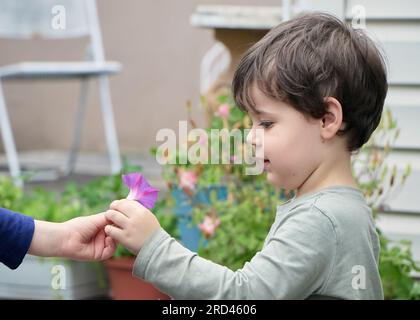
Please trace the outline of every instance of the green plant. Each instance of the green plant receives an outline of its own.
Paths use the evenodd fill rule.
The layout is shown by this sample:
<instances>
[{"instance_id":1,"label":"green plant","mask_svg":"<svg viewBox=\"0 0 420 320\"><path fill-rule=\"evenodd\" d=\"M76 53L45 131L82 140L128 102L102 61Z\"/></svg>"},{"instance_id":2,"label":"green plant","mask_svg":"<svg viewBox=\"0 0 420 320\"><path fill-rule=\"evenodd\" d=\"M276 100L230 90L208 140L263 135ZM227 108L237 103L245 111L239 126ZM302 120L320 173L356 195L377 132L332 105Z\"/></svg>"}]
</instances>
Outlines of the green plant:
<instances>
[{"instance_id":1,"label":"green plant","mask_svg":"<svg viewBox=\"0 0 420 320\"><path fill-rule=\"evenodd\" d=\"M413 260L410 241L403 240L399 241L391 241L382 234L381 235L381 260L379 268L382 280L385 299L420 299L420 283L413 280L411 273L414 271L420 272L420 267L417 262Z\"/></svg>"},{"instance_id":2,"label":"green plant","mask_svg":"<svg viewBox=\"0 0 420 320\"><path fill-rule=\"evenodd\" d=\"M355 176L360 189L363 191L368 203L372 210L375 219L378 213L386 210L386 204L391 198L396 196L400 191L411 171L411 165L406 165L402 172L398 173L396 165L390 167L386 160L391 150L391 148L397 139L400 131L390 109L385 109L381 122L369 141L353 159L354 176ZM381 276L384 292L385 299L420 299L420 286L411 275L415 271L420 271L420 267L413 259L411 249L411 243L408 241L392 241L385 236L378 227L377 231L380 235L380 239L381 247L379 269Z\"/></svg>"},{"instance_id":3,"label":"green plant","mask_svg":"<svg viewBox=\"0 0 420 320\"><path fill-rule=\"evenodd\" d=\"M402 173L398 174L397 165L391 166L385 161L389 154L392 146L398 138L400 131L390 109L386 108L384 112L379 125L369 140L358 153L352 159L353 173L361 190L363 191L369 205L372 209L375 218L377 213L386 209L384 204L392 198L396 196L401 189L411 172L411 165L406 165Z\"/></svg>"}]
</instances>

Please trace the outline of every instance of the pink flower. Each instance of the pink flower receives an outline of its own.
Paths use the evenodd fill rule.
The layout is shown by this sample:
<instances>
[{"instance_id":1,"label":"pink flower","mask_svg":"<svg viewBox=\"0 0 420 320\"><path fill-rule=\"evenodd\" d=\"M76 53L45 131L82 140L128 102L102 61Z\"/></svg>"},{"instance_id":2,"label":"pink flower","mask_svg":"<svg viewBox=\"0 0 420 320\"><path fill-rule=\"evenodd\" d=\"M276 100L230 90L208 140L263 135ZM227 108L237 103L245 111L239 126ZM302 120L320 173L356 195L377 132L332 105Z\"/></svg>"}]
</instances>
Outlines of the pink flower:
<instances>
[{"instance_id":1,"label":"pink flower","mask_svg":"<svg viewBox=\"0 0 420 320\"><path fill-rule=\"evenodd\" d=\"M179 184L181 188L194 189L198 179L196 172L191 170L180 170L179 173Z\"/></svg>"},{"instance_id":2,"label":"pink flower","mask_svg":"<svg viewBox=\"0 0 420 320\"><path fill-rule=\"evenodd\" d=\"M206 134L202 134L201 136L200 134L199 143L202 146L206 146L208 142L208 138Z\"/></svg>"},{"instance_id":3,"label":"pink flower","mask_svg":"<svg viewBox=\"0 0 420 320\"><path fill-rule=\"evenodd\" d=\"M150 186L146 179L144 178L142 174L138 173L129 173L131 174L123 175L122 178L124 183L130 190L129 195L128 193L127 199L131 200L135 200L139 202L147 208L151 210L154 206L157 199L159 190Z\"/></svg>"},{"instance_id":4,"label":"pink flower","mask_svg":"<svg viewBox=\"0 0 420 320\"><path fill-rule=\"evenodd\" d=\"M203 233L206 238L208 238L211 236L213 236L216 229L220 224L220 219L218 218L213 218L208 215L206 215L204 219L203 223L199 224L198 227Z\"/></svg>"},{"instance_id":5,"label":"pink flower","mask_svg":"<svg viewBox=\"0 0 420 320\"><path fill-rule=\"evenodd\" d=\"M230 115L230 107L227 103L220 105L217 112L217 115L223 118L228 119Z\"/></svg>"}]
</instances>

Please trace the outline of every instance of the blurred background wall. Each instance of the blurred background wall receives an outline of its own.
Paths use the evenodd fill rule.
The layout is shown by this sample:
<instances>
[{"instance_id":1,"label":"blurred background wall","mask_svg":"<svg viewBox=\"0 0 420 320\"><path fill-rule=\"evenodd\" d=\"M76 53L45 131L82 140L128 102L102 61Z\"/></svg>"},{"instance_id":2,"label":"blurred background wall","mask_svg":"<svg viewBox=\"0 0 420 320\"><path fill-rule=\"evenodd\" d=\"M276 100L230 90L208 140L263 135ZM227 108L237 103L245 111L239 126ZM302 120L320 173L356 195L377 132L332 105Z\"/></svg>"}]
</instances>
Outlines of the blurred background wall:
<instances>
[{"instance_id":1,"label":"blurred background wall","mask_svg":"<svg viewBox=\"0 0 420 320\"><path fill-rule=\"evenodd\" d=\"M121 1L105 0L98 0L97 4L102 31L106 59L120 61L123 65L123 72L111 78L111 91L121 152L143 152L156 145L155 138L157 130L161 128L178 128L178 121L186 118L185 104L188 99L193 101L195 116L203 121L201 110L198 106L199 96L199 70L201 58L213 43L213 30L199 29L190 25L190 16L198 4L255 4L255 0L202 0L198 1L188 0L177 1L163 0L145 1L125 0ZM3 84L18 151L47 149L68 150L76 113L80 86L79 81L7 81ZM86 42L82 40L51 41L39 40L21 41L0 39L0 65L27 60L63 60L82 59ZM91 151L105 151L106 147L104 137L97 90L89 90L89 107L83 133L82 150ZM258 5L279 5L281 1L263 0ZM91 80L90 89L96 89L97 82ZM1 151L4 146L0 143Z\"/></svg>"}]
</instances>

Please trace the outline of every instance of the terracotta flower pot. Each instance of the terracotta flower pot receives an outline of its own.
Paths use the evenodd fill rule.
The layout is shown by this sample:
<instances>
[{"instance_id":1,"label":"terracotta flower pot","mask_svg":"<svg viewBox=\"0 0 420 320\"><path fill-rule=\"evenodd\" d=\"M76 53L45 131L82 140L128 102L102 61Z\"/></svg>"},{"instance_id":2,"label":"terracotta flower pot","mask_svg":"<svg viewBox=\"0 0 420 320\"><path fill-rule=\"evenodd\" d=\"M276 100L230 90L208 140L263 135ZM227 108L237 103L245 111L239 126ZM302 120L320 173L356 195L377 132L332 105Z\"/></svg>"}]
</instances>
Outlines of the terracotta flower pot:
<instances>
[{"instance_id":1,"label":"terracotta flower pot","mask_svg":"<svg viewBox=\"0 0 420 320\"><path fill-rule=\"evenodd\" d=\"M110 282L112 299L117 300L169 300L171 298L158 290L151 284L138 278L132 276L132 270L135 258L124 257L124 258L111 259L105 262L108 270L109 282Z\"/></svg>"}]
</instances>

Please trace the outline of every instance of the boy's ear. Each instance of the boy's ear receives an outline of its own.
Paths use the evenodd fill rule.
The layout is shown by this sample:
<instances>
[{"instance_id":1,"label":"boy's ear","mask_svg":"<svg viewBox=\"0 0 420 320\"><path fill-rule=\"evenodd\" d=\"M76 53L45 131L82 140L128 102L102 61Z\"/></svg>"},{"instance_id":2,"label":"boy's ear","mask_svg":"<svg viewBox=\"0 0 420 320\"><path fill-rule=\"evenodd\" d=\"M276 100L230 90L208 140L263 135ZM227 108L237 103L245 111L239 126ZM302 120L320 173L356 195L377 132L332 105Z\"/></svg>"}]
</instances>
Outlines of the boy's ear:
<instances>
[{"instance_id":1,"label":"boy's ear","mask_svg":"<svg viewBox=\"0 0 420 320\"><path fill-rule=\"evenodd\" d=\"M341 103L336 99L332 97L325 97L324 100L327 112L320 120L320 128L321 136L323 140L328 140L334 137L339 130L343 128L344 123L343 122L343 115Z\"/></svg>"}]
</instances>

